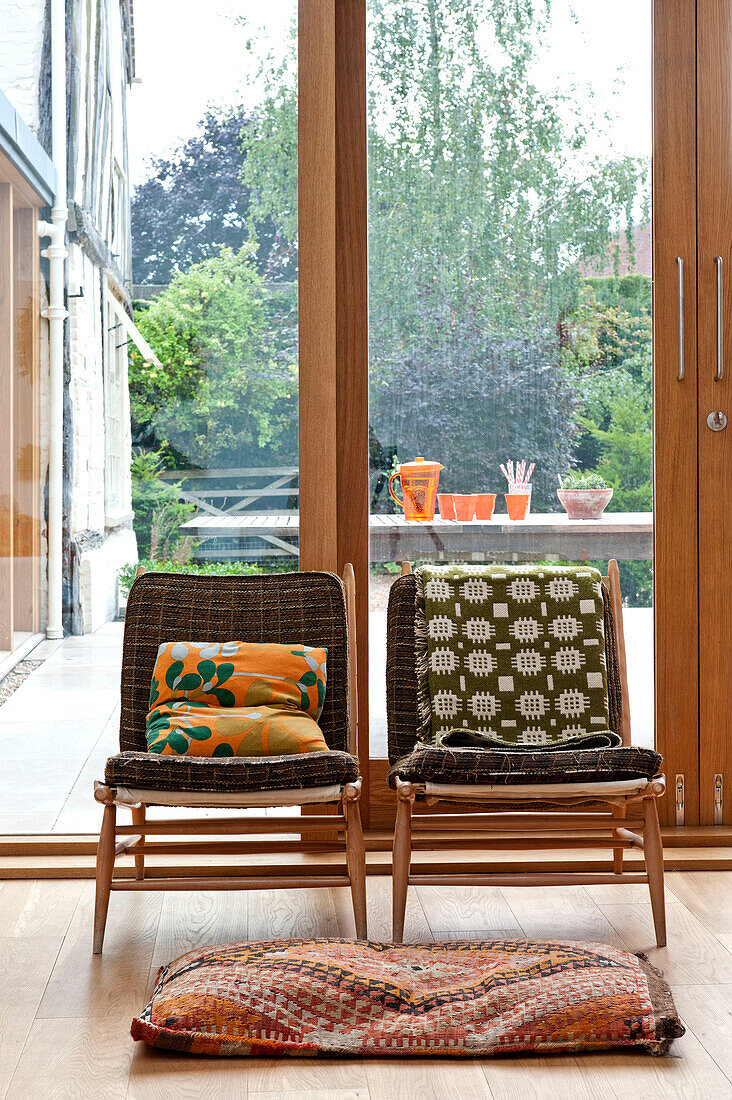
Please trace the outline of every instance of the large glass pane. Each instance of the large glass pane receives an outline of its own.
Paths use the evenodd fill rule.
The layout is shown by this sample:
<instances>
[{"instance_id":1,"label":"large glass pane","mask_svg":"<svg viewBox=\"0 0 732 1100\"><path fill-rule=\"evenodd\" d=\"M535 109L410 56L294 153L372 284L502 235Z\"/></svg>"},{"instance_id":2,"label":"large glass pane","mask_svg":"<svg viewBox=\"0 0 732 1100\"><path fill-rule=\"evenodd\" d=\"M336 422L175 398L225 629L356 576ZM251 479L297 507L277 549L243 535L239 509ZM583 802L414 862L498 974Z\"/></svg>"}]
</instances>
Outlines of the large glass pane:
<instances>
[{"instance_id":1,"label":"large glass pane","mask_svg":"<svg viewBox=\"0 0 732 1100\"><path fill-rule=\"evenodd\" d=\"M136 5L133 28L131 4L75 4L68 39L70 229L64 286L69 314L64 337L64 610L76 635L31 651L31 662L2 684L0 740L22 723L28 745L40 746L52 736L63 749L41 768L30 752L8 753L0 777L0 833L96 833L102 807L93 799L93 781L104 777L106 758L119 751L119 691L123 627L117 618L117 574L122 595L131 584L137 567L130 511L140 557L148 569L249 571L298 568L296 0L270 0L265 9L246 0L214 0L203 9L189 0L157 0ZM12 419L0 472L0 667L46 623L46 555L49 433L48 328L40 310L48 304L48 264L42 259L39 285L38 211L7 190L19 173L0 152L0 267L8 277L0 306L5 306L14 357L3 377L6 418ZM42 141L49 137L48 58L41 65L42 5L18 5L18 50L6 50L30 104L40 104ZM34 92L24 44L37 42L38 84Z\"/></svg>"},{"instance_id":2,"label":"large glass pane","mask_svg":"<svg viewBox=\"0 0 732 1100\"><path fill-rule=\"evenodd\" d=\"M133 268L136 323L160 362L144 362L141 353L132 351L130 386L133 450L133 505L140 556L158 567L165 561L187 568L253 572L298 568L298 538L296 78L295 0L278 0L264 10L247 3L213 5L202 24L196 7L167 2L144 7L138 18L138 66L144 81L130 96ZM168 60L160 66L160 49Z\"/></svg>"},{"instance_id":3,"label":"large glass pane","mask_svg":"<svg viewBox=\"0 0 732 1100\"><path fill-rule=\"evenodd\" d=\"M619 558L625 600L634 742L652 744L652 538L650 178L651 124L651 3L517 3L507 0L369 0L369 72L371 544L371 670L372 756L386 756L383 642L387 594L400 560L521 561L592 561L605 567L609 557ZM410 522L387 493L388 475L417 455L442 465L439 487L442 494L497 494L494 518L475 519L476 500L445 501L431 522ZM559 478L569 486L611 486L612 498L602 521L570 520L558 498ZM528 517L512 521L504 495L509 487L500 465L535 464Z\"/></svg>"}]
</instances>

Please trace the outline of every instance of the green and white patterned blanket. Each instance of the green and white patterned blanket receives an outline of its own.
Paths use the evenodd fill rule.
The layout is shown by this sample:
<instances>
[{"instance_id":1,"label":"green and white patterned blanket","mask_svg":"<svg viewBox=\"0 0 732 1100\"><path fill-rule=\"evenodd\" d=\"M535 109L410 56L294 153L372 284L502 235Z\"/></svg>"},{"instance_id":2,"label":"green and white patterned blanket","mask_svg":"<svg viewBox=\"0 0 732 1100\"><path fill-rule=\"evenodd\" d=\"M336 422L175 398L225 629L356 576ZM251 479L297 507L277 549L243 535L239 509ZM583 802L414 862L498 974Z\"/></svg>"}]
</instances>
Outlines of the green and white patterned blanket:
<instances>
[{"instance_id":1,"label":"green and white patterned blanket","mask_svg":"<svg viewBox=\"0 0 732 1100\"><path fill-rule=\"evenodd\" d=\"M417 594L416 631L422 742L453 747L479 747L523 750L564 747L609 747L621 744L621 737L609 729L609 718L603 601L600 573L591 567L461 566L423 566L416 570Z\"/></svg>"}]
</instances>

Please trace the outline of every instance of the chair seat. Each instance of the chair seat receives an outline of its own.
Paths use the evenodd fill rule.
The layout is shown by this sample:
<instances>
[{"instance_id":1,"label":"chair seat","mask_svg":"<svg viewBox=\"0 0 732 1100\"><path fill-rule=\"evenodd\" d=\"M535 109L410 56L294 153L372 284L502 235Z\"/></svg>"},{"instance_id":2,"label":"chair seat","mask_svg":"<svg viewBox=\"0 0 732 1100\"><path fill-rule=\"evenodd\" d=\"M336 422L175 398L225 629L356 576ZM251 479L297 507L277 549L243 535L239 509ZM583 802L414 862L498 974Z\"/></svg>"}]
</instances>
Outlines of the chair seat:
<instances>
[{"instance_id":1,"label":"chair seat","mask_svg":"<svg viewBox=\"0 0 732 1100\"><path fill-rule=\"evenodd\" d=\"M284 756L212 758L150 754L141 752L122 752L108 759L105 770L105 781L108 785L150 790L192 792L244 792L301 789L354 782L359 776L359 763L356 757L342 751L333 750Z\"/></svg>"},{"instance_id":2,"label":"chair seat","mask_svg":"<svg viewBox=\"0 0 732 1100\"><path fill-rule=\"evenodd\" d=\"M515 785L601 782L652 778L659 771L662 758L656 751L638 747L622 747L603 749L520 751L453 749L422 747L399 759L390 770L388 777L389 785L395 787L397 778L415 783L437 783L463 785Z\"/></svg>"}]
</instances>

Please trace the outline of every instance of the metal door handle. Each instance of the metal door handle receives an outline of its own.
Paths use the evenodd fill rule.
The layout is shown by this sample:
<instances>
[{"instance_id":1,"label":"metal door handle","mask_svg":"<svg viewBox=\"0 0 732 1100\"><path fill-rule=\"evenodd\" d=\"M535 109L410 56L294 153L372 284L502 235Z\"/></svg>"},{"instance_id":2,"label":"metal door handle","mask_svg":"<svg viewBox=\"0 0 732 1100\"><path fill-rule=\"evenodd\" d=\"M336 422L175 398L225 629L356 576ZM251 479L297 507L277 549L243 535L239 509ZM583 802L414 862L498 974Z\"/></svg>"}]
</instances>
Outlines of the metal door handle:
<instances>
[{"instance_id":1,"label":"metal door handle","mask_svg":"<svg viewBox=\"0 0 732 1100\"><path fill-rule=\"evenodd\" d=\"M679 255L676 259L678 270L678 339L679 343L678 360L678 371L677 380L682 381L685 376L684 339L684 260Z\"/></svg>"},{"instance_id":2,"label":"metal door handle","mask_svg":"<svg viewBox=\"0 0 732 1100\"><path fill-rule=\"evenodd\" d=\"M717 359L714 380L718 381L722 380L724 365L723 336L723 261L721 256L716 256L714 261L716 266L717 280Z\"/></svg>"}]
</instances>

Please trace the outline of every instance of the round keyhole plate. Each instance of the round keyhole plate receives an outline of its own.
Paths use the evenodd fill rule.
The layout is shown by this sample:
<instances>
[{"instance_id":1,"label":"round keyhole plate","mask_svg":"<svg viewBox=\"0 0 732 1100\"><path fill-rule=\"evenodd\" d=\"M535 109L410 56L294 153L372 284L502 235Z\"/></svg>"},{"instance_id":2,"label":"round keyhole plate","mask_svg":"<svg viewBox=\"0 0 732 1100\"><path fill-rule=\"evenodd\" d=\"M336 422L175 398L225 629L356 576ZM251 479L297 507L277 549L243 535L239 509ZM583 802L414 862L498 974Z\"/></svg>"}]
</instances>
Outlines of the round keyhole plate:
<instances>
[{"instance_id":1,"label":"round keyhole plate","mask_svg":"<svg viewBox=\"0 0 732 1100\"><path fill-rule=\"evenodd\" d=\"M721 411L717 410L717 411L710 412L707 418L707 425L710 430L715 431L721 431L727 426L727 416Z\"/></svg>"}]
</instances>

